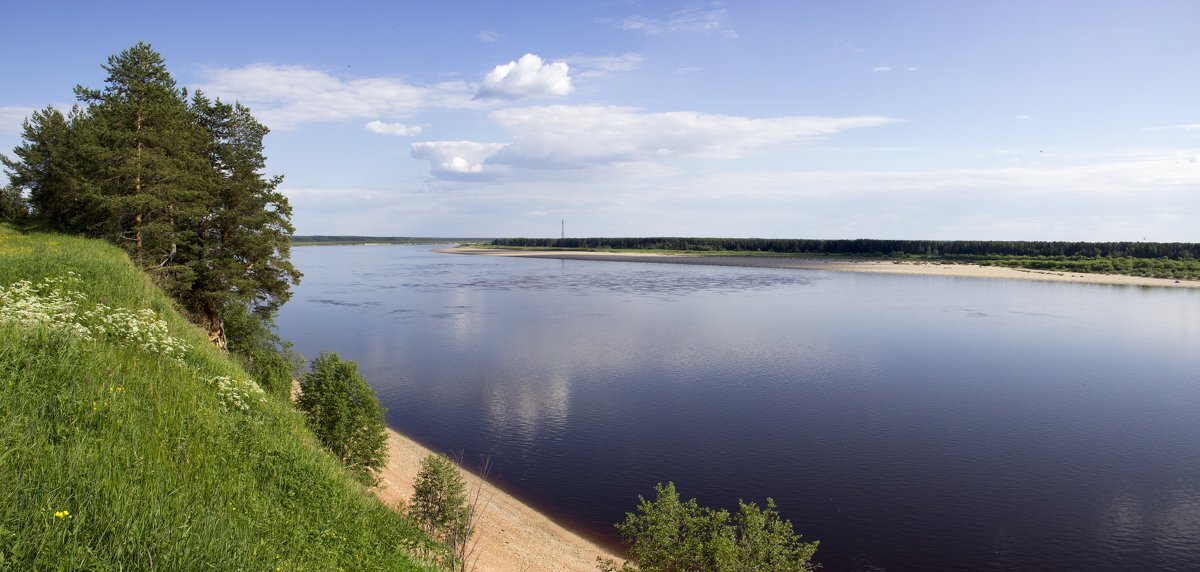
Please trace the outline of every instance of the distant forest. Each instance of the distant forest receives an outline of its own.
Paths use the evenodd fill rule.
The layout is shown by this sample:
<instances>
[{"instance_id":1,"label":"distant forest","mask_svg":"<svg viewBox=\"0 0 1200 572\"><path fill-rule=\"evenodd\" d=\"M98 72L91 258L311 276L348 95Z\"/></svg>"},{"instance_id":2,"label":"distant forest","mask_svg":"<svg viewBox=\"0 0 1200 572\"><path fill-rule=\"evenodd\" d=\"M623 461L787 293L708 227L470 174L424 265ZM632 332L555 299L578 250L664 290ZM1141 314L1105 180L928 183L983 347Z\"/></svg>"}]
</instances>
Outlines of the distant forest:
<instances>
[{"instance_id":1,"label":"distant forest","mask_svg":"<svg viewBox=\"0 0 1200 572\"><path fill-rule=\"evenodd\" d=\"M492 242L497 246L571 248L638 249L694 251L734 251L869 256L893 256L982 257L1005 256L1040 257L1108 257L1163 258L1178 260L1200 260L1200 243L1016 241L947 241L925 240L834 239L683 238L679 237L653 237L648 238L563 238L559 239L521 238L497 239Z\"/></svg>"},{"instance_id":2,"label":"distant forest","mask_svg":"<svg viewBox=\"0 0 1200 572\"><path fill-rule=\"evenodd\" d=\"M487 242L492 239L478 238L421 237L390 237L368 236L322 235L297 235L292 237L292 245L343 244L431 244L471 242L476 243Z\"/></svg>"},{"instance_id":3,"label":"distant forest","mask_svg":"<svg viewBox=\"0 0 1200 572\"><path fill-rule=\"evenodd\" d=\"M506 247L656 250L723 253L773 253L783 255L810 255L854 257L917 258L1057 271L1110 273L1181 279L1200 279L1200 243L1118 242L881 240L877 239L780 239L652 237L648 238L563 238L559 239L515 238L493 240L492 245Z\"/></svg>"}]
</instances>

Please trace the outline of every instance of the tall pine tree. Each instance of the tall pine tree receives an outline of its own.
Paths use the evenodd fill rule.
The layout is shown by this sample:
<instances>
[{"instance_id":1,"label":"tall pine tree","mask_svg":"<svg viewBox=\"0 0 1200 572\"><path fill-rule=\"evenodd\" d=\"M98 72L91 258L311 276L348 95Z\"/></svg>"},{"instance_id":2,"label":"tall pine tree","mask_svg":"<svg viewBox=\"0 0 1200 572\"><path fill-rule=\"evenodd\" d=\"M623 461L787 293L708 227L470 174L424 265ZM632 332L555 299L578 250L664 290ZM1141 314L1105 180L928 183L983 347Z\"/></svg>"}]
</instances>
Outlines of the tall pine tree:
<instances>
[{"instance_id":1,"label":"tall pine tree","mask_svg":"<svg viewBox=\"0 0 1200 572\"><path fill-rule=\"evenodd\" d=\"M188 110L185 91L177 88L161 57L148 44L140 43L108 59L106 86L100 91L77 86L76 97L88 106L87 120L81 124L80 135L88 169L100 195L99 216L92 230L126 248L134 260L152 272L167 289L177 294L187 292L194 277L187 266L176 264L179 247L196 239L193 226L187 222L205 215L203 180L208 168L204 160L205 135Z\"/></svg>"},{"instance_id":2,"label":"tall pine tree","mask_svg":"<svg viewBox=\"0 0 1200 572\"><path fill-rule=\"evenodd\" d=\"M209 203L207 216L196 221L198 238L191 252L204 262L196 266L194 284L188 295L188 305L194 309L200 322L208 328L210 340L224 346L224 327L222 319L232 305L237 304L264 319L269 319L290 296L290 285L297 283L301 275L290 262L290 238L295 229L290 225L291 208L286 197L277 190L282 176L266 178L263 139L268 131L241 103L229 104L210 100L198 91L192 98L191 107L198 123L207 133L207 156L211 166L205 186Z\"/></svg>"}]
</instances>

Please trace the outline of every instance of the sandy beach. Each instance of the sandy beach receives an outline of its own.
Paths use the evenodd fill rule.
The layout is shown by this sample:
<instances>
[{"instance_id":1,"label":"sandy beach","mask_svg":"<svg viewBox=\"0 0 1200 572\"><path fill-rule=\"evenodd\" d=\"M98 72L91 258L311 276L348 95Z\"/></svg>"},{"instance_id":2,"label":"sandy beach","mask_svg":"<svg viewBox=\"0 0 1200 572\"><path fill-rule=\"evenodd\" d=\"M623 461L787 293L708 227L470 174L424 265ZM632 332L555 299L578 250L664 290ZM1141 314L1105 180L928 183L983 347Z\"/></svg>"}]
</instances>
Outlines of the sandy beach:
<instances>
[{"instance_id":1,"label":"sandy beach","mask_svg":"<svg viewBox=\"0 0 1200 572\"><path fill-rule=\"evenodd\" d=\"M441 253L495 256L532 257L573 260L589 260L731 266L773 268L786 268L848 272L855 272L998 279L1008 279L1114 285L1184 288L1200 288L1200 280L1178 280L1121 275L1079 273L1008 268L967 264L941 264L933 262L921 262L753 256L671 254L618 252L515 250L463 247L436 249Z\"/></svg>"},{"instance_id":2,"label":"sandy beach","mask_svg":"<svg viewBox=\"0 0 1200 572\"><path fill-rule=\"evenodd\" d=\"M483 572L595 572L597 557L623 562L623 557L566 529L534 509L468 471L464 470L463 474L467 489L472 494L479 490L478 515L468 569ZM372 490L380 500L389 506L398 507L401 501L408 502L414 491L414 483L422 460L434 452L393 429L386 428L388 459L379 474L380 482ZM296 400L300 390L300 382L293 380L292 398Z\"/></svg>"},{"instance_id":3,"label":"sandy beach","mask_svg":"<svg viewBox=\"0 0 1200 572\"><path fill-rule=\"evenodd\" d=\"M473 569L482 572L514 572L595 571L597 557L611 558L621 563L622 558L562 527L503 491L485 482L483 484L474 551L478 558ZM375 490L378 497L389 505L411 498L414 482L420 463L432 451L393 430L388 429L388 463L381 473L381 483ZM474 491L480 484L477 476L463 470L469 491Z\"/></svg>"}]
</instances>

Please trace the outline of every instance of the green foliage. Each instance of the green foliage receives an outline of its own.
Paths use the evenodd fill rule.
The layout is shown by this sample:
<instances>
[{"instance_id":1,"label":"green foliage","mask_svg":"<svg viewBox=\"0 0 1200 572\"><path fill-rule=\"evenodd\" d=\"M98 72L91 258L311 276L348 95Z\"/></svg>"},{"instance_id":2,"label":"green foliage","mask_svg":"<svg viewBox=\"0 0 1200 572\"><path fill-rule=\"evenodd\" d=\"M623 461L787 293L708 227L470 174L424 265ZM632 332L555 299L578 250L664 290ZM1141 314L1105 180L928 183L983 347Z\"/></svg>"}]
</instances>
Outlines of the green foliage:
<instances>
[{"instance_id":1,"label":"green foliage","mask_svg":"<svg viewBox=\"0 0 1200 572\"><path fill-rule=\"evenodd\" d=\"M794 533L791 523L780 518L773 501L768 499L766 509L760 509L756 504L739 502L739 511L733 515L724 510L715 510L700 506L694 498L682 502L673 483L656 486L657 497L653 502L639 497L638 514L627 513L625 521L616 526L623 540L629 547L628 554L638 565L626 564L619 569L613 561L599 562L600 569L609 572L620 570L641 570L647 572L689 571L707 572L764 570L786 572L812 570L810 561L817 548L818 542L805 543Z\"/></svg>"},{"instance_id":2,"label":"green foliage","mask_svg":"<svg viewBox=\"0 0 1200 572\"><path fill-rule=\"evenodd\" d=\"M1200 243L1017 241L952 241L864 239L792 239L663 237L617 238L586 238L540 239L522 238L494 239L493 244L497 246L560 248L606 248L652 250L766 252L785 254L815 254L845 256L931 256L948 258L1020 256L1025 257L1115 257L1189 259L1200 259Z\"/></svg>"},{"instance_id":3,"label":"green foliage","mask_svg":"<svg viewBox=\"0 0 1200 572\"><path fill-rule=\"evenodd\" d=\"M5 222L22 223L28 218L28 202L19 190L11 186L0 186L0 222Z\"/></svg>"},{"instance_id":4,"label":"green foliage","mask_svg":"<svg viewBox=\"0 0 1200 572\"><path fill-rule=\"evenodd\" d=\"M54 234L20 234L0 224L0 288L6 289L23 280L36 285L75 271L76 311L96 301L131 315L152 309L171 337L187 346L177 359L147 350L128 336L107 334L86 339L49 324L0 320L0 484L0 570L423 570L427 568L409 555L439 551L414 523L380 503L317 446L301 415L282 401L257 399L244 371L213 346L173 307L173 303L121 251L98 241Z\"/></svg>"},{"instance_id":5,"label":"green foliage","mask_svg":"<svg viewBox=\"0 0 1200 572\"><path fill-rule=\"evenodd\" d=\"M358 478L366 484L374 483L377 471L386 460L386 439L383 410L374 391L357 371L357 366L353 361L343 360L334 352L324 352L310 363L310 369L301 379L301 394L296 405L307 417L309 425L323 446L330 451Z\"/></svg>"},{"instance_id":6,"label":"green foliage","mask_svg":"<svg viewBox=\"0 0 1200 572\"><path fill-rule=\"evenodd\" d=\"M1110 274L1115 274L1172 279L1200 279L1200 262L1192 258L1173 259L1167 258L1139 258L1127 257L1092 258L1084 257L993 257L974 261L979 264L984 265L1051 271Z\"/></svg>"},{"instance_id":7,"label":"green foliage","mask_svg":"<svg viewBox=\"0 0 1200 572\"><path fill-rule=\"evenodd\" d=\"M265 392L281 400L290 401L293 380L300 376L303 366L303 359L291 349L291 344L281 339L274 330L270 321L250 314L242 307L234 305L225 316L224 323L228 340L228 350Z\"/></svg>"},{"instance_id":8,"label":"green foliage","mask_svg":"<svg viewBox=\"0 0 1200 572\"><path fill-rule=\"evenodd\" d=\"M184 305L194 320L208 329L209 339L223 348L226 343L223 318L238 307L268 321L288 298L290 286L297 283L301 274L290 264L291 207L277 188L282 178L264 176L263 138L268 131L244 106L212 101L197 92L189 101L187 90L178 88L160 55L143 42L108 58L104 88L94 89L78 86L74 91L82 105L66 116L51 107L34 113L24 124L22 145L14 149L15 159L2 158L16 196L28 195L33 218L49 228L108 239L122 248L167 291Z\"/></svg>"},{"instance_id":9,"label":"green foliage","mask_svg":"<svg viewBox=\"0 0 1200 572\"><path fill-rule=\"evenodd\" d=\"M210 100L198 91L192 99L191 109L196 121L207 134L206 154L208 165L204 185L206 190L208 215L193 222L197 238L191 245L187 259L194 269L195 281L182 298L209 329L211 337L218 341L224 333L222 319L241 307L268 321L280 306L290 298L290 286L299 282L300 274L290 262L290 239L294 231L290 222L291 208L285 196L277 190L283 177L266 178L260 174L266 166L262 140L269 130L251 116L249 109L238 103L230 104Z\"/></svg>"},{"instance_id":10,"label":"green foliage","mask_svg":"<svg viewBox=\"0 0 1200 572\"><path fill-rule=\"evenodd\" d=\"M973 241L889 240L858 239L848 240L724 238L638 238L494 239L491 246L526 248L617 249L720 253L746 255L755 254L855 257L880 257L945 261L1046 270L1097 273L1107 273L1175 279L1200 279L1200 243L1115 242Z\"/></svg>"},{"instance_id":11,"label":"green foliage","mask_svg":"<svg viewBox=\"0 0 1200 572\"><path fill-rule=\"evenodd\" d=\"M414 484L414 492L408 511L427 533L445 543L452 554L458 554L473 533L472 512L468 502L465 484L455 463L445 456L432 454L423 459Z\"/></svg>"}]
</instances>

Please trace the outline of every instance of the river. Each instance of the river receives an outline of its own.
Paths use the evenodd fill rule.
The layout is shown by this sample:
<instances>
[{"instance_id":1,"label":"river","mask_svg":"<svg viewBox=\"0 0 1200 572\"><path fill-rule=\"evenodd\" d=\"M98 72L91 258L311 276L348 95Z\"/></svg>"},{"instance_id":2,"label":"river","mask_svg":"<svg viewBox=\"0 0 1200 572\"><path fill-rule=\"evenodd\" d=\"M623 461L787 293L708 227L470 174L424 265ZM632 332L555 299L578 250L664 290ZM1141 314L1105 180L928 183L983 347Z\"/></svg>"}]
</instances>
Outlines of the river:
<instances>
[{"instance_id":1,"label":"river","mask_svg":"<svg viewBox=\"0 0 1200 572\"><path fill-rule=\"evenodd\" d=\"M769 496L805 538L821 541L816 560L828 570L1066 570L1197 569L1200 556L1200 290L773 269L469 256L436 253L428 246L338 246L294 248L293 261L306 276L278 317L280 334L308 358L328 349L355 361L379 394L391 426L435 450L461 452L469 464L486 455L499 485L572 529L612 545L614 527L657 482L675 481L682 495L710 506L735 507L738 498L763 504Z\"/></svg>"}]
</instances>

